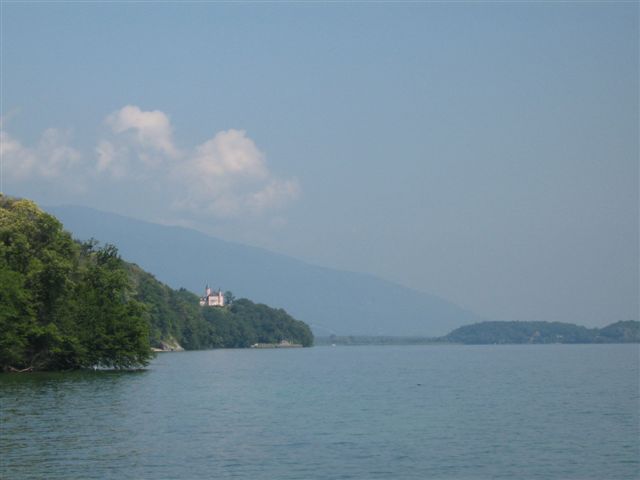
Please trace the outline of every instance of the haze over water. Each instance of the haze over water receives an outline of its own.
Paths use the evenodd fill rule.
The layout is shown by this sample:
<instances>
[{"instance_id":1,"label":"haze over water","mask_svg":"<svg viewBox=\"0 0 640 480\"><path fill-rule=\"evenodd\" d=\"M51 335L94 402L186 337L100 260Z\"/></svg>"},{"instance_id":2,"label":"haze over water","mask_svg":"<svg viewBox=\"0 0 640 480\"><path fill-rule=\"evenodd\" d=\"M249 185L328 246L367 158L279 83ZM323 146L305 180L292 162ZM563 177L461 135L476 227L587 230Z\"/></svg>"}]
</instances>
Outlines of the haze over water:
<instances>
[{"instance_id":1,"label":"haze over water","mask_svg":"<svg viewBox=\"0 0 640 480\"><path fill-rule=\"evenodd\" d=\"M636 479L640 468L639 385L639 345L538 345L508 346L322 347L292 350L220 350L160 355L147 370L133 373L99 372L0 376L1 460L2 479L243 478L316 479L381 478L602 478Z\"/></svg>"}]
</instances>

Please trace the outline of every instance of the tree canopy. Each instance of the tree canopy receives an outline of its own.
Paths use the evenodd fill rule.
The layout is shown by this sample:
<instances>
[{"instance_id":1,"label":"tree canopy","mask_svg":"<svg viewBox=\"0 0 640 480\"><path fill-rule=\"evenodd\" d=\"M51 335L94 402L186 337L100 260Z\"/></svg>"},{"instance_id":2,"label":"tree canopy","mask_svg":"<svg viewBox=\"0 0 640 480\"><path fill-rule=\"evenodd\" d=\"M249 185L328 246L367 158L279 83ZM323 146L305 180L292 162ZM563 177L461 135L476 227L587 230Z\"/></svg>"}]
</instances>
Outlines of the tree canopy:
<instances>
[{"instance_id":1,"label":"tree canopy","mask_svg":"<svg viewBox=\"0 0 640 480\"><path fill-rule=\"evenodd\" d=\"M147 306L147 316L151 330L151 344L158 347L165 339L173 338L186 350L214 348L245 348L257 343L278 343L283 340L308 346L313 345L313 336L309 327L303 322L295 319L282 309L276 309L263 304L257 304L245 298L237 299L233 296L233 302L225 307L200 307L196 295L184 289L174 290L158 281L152 275L130 263L129 267L135 298Z\"/></svg>"},{"instance_id":2,"label":"tree canopy","mask_svg":"<svg viewBox=\"0 0 640 480\"><path fill-rule=\"evenodd\" d=\"M148 325L143 316L144 306L131 296L127 271L114 246L107 245L99 249L95 242L79 243L74 241L54 217L42 211L31 201L10 198L0 195L0 366L4 369L58 370L88 367L129 368L147 365L151 355L149 344Z\"/></svg>"}]
</instances>

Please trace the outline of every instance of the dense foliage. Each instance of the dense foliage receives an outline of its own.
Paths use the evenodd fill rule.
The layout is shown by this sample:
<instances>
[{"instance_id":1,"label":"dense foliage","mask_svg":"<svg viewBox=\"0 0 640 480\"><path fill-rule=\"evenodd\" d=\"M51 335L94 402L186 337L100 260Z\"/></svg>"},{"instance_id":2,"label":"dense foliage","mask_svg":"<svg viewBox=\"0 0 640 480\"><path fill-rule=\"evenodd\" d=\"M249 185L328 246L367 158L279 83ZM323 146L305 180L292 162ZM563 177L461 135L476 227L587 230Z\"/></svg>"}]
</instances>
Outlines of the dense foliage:
<instances>
[{"instance_id":1,"label":"dense foliage","mask_svg":"<svg viewBox=\"0 0 640 480\"><path fill-rule=\"evenodd\" d=\"M148 325L143 316L144 306L130 296L128 275L115 247L109 245L97 249L94 241L83 244L74 241L55 218L41 211L32 201L13 199L0 195L0 368L7 370L53 370L89 367L128 368L146 365L151 355L148 336Z\"/></svg>"},{"instance_id":2,"label":"dense foliage","mask_svg":"<svg viewBox=\"0 0 640 480\"><path fill-rule=\"evenodd\" d=\"M620 321L600 329L596 328L591 329L573 324L557 322L519 322L515 321L507 322L484 322L461 327L453 331L443 338L444 341L467 344L520 344L531 343L535 344L556 343L640 343L640 321Z\"/></svg>"},{"instance_id":3,"label":"dense foliage","mask_svg":"<svg viewBox=\"0 0 640 480\"><path fill-rule=\"evenodd\" d=\"M628 321L620 321L609 325L603 328L599 329L598 334L596 338L599 343L640 343L640 322L638 321L626 320Z\"/></svg>"},{"instance_id":4,"label":"dense foliage","mask_svg":"<svg viewBox=\"0 0 640 480\"><path fill-rule=\"evenodd\" d=\"M200 308L197 296L183 289L173 290L139 268L120 259L117 249L110 244L100 248L94 240L83 243L75 242L54 217L40 210L33 202L0 196L0 370L61 370L83 368L133 368L146 365L152 355L151 346L160 346L165 342L178 342L186 349L200 349L217 347L246 347L256 343L275 343L284 340L308 346L314 341L307 325L290 317L286 312L241 299L224 308Z\"/></svg>"},{"instance_id":5,"label":"dense foliage","mask_svg":"<svg viewBox=\"0 0 640 480\"><path fill-rule=\"evenodd\" d=\"M241 348L248 347L256 343L278 343L283 340L308 346L313 344L313 336L308 326L304 323L294 319L281 309L275 309L262 304L256 304L246 299L234 299L233 294L227 291L224 298L233 302L224 308L212 307L199 307L197 295L183 289L174 290L156 280L153 276L145 272L135 265L130 265L129 269L133 282L136 299L147 305L147 316L151 329L151 344L158 347L168 339L173 339L186 349L227 348Z\"/></svg>"}]
</instances>

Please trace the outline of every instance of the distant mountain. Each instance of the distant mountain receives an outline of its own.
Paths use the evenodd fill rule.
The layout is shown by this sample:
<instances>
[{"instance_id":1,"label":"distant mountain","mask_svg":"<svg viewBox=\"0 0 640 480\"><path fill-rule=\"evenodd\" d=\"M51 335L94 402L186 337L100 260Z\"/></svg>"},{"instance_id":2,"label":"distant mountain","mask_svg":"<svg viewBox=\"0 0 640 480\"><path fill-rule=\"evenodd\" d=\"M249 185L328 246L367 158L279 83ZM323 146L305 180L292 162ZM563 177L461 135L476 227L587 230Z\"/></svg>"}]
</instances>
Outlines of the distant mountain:
<instances>
[{"instance_id":1,"label":"distant mountain","mask_svg":"<svg viewBox=\"0 0 640 480\"><path fill-rule=\"evenodd\" d=\"M640 322L629 320L617 322L602 328L588 328L569 323L533 321L485 322L464 326L456 329L441 339L447 342L467 344L536 344L559 343L640 343Z\"/></svg>"},{"instance_id":2,"label":"distant mountain","mask_svg":"<svg viewBox=\"0 0 640 480\"><path fill-rule=\"evenodd\" d=\"M257 248L224 241L191 229L165 226L78 206L61 206L48 208L77 239L86 240L92 237L116 245L123 257L136 263L173 288L183 287L193 292L201 293L207 281L211 286L233 291L236 296L249 297L256 301L286 309L290 314L310 325L316 334L363 335L414 335L435 336L444 335L459 326L486 320L438 297L404 287L367 274L355 273L314 266L292 258Z\"/></svg>"}]
</instances>

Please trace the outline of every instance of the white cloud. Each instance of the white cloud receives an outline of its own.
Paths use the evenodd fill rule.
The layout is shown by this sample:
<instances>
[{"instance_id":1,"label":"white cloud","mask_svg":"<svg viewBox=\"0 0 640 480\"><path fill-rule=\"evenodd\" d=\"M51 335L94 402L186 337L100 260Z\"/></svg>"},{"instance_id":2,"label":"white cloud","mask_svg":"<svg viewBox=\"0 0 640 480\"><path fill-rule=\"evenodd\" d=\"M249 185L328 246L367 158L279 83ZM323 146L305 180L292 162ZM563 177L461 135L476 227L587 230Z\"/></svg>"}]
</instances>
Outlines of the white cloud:
<instances>
[{"instance_id":1,"label":"white cloud","mask_svg":"<svg viewBox=\"0 0 640 480\"><path fill-rule=\"evenodd\" d=\"M168 116L163 111L144 111L134 105L128 105L106 116L104 122L110 130L106 134L106 138L101 139L95 149L97 160L95 167L95 172L100 175L107 174L115 178L125 178L130 180L145 181L157 178L161 170L166 170L170 164L179 161L184 156L175 146L173 140L173 130Z\"/></svg>"},{"instance_id":2,"label":"white cloud","mask_svg":"<svg viewBox=\"0 0 640 480\"><path fill-rule=\"evenodd\" d=\"M128 153L126 147L118 146L111 142L106 140L101 140L96 147L95 151L97 155L97 160L96 169L99 174L108 173L115 177L120 178L125 177L128 171Z\"/></svg>"},{"instance_id":3,"label":"white cloud","mask_svg":"<svg viewBox=\"0 0 640 480\"><path fill-rule=\"evenodd\" d=\"M75 167L79 162L81 158L80 152L74 148L68 145L71 136L70 133L51 128L44 131L38 147L39 168L42 176L57 177L66 173Z\"/></svg>"},{"instance_id":4,"label":"white cloud","mask_svg":"<svg viewBox=\"0 0 640 480\"><path fill-rule=\"evenodd\" d=\"M34 169L34 166L37 162L33 151L25 147L17 140L12 137L5 131L0 131L0 154L3 164L3 173L10 178L17 179L23 179L29 176Z\"/></svg>"},{"instance_id":5,"label":"white cloud","mask_svg":"<svg viewBox=\"0 0 640 480\"><path fill-rule=\"evenodd\" d=\"M280 207L299 196L300 190L299 183L295 180L282 180L274 179L261 190L251 194L247 199L247 203L250 208L259 213L267 209L275 207Z\"/></svg>"},{"instance_id":6,"label":"white cloud","mask_svg":"<svg viewBox=\"0 0 640 480\"><path fill-rule=\"evenodd\" d=\"M92 154L85 157L94 159L89 163L81 163L81 153L70 145L70 132L53 129L46 130L35 146L26 146L5 131L1 130L0 145L4 166L5 177L15 183L46 180L54 187L61 185L77 188L86 185L94 189L107 189L115 195L121 194L136 195L143 190L147 194L157 195L167 210L179 210L182 218L204 219L211 216L228 218L241 216L264 215L269 211L282 208L299 195L300 188L296 180L280 178L270 171L266 156L244 130L232 129L218 132L200 145L179 150L174 146L172 126L167 115L160 111L143 111L138 106L128 105L106 117L105 122L109 129L96 145Z\"/></svg>"},{"instance_id":7,"label":"white cloud","mask_svg":"<svg viewBox=\"0 0 640 480\"><path fill-rule=\"evenodd\" d=\"M219 132L211 139L196 147L194 155L176 169L174 177L184 183L184 193L173 203L176 209L197 211L222 217L227 217L250 213L261 213L268 209L282 207L287 201L295 198L299 192L297 181L277 179L268 169L265 156L243 130L230 130Z\"/></svg>"},{"instance_id":8,"label":"white cloud","mask_svg":"<svg viewBox=\"0 0 640 480\"><path fill-rule=\"evenodd\" d=\"M141 180L151 180L164 185L166 192L172 196L170 205L173 209L199 216L231 217L248 214L260 214L274 208L280 208L299 194L300 188L295 180L281 180L269 171L265 155L244 130L234 129L219 132L201 144L181 152L175 148L172 135L173 130L168 115L161 111L144 111L133 105L128 105L108 116L105 123L111 127L112 139L101 141L96 150L98 157L96 168L99 173L108 173L115 177L126 177Z\"/></svg>"},{"instance_id":9,"label":"white cloud","mask_svg":"<svg viewBox=\"0 0 640 480\"><path fill-rule=\"evenodd\" d=\"M268 176L264 155L259 150L251 139L246 136L246 131L231 129L226 131L219 132L211 139L196 148L196 152L191 164L199 176L212 179L230 175L252 177L264 179Z\"/></svg>"},{"instance_id":10,"label":"white cloud","mask_svg":"<svg viewBox=\"0 0 640 480\"><path fill-rule=\"evenodd\" d=\"M3 162L3 172L9 180L23 180L32 177L42 177L50 179L57 179L73 172L79 165L81 158L80 152L67 144L70 139L70 132L51 128L44 131L36 147L29 147L24 145L5 131L0 131L0 152Z\"/></svg>"},{"instance_id":11,"label":"white cloud","mask_svg":"<svg viewBox=\"0 0 640 480\"><path fill-rule=\"evenodd\" d=\"M172 129L169 118L166 114L158 110L152 111L142 111L138 106L128 105L113 113L107 117L106 122L115 134L122 134L132 130L134 140L140 147L155 150L171 157L177 156L178 152L173 143L173 138Z\"/></svg>"}]
</instances>

